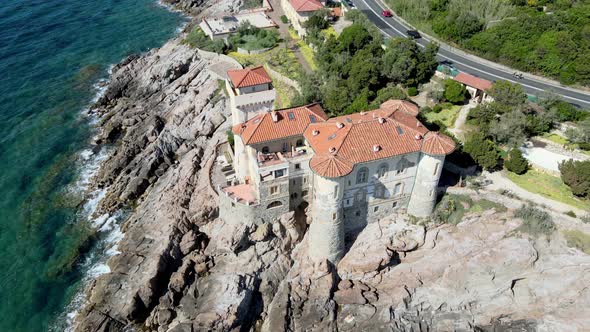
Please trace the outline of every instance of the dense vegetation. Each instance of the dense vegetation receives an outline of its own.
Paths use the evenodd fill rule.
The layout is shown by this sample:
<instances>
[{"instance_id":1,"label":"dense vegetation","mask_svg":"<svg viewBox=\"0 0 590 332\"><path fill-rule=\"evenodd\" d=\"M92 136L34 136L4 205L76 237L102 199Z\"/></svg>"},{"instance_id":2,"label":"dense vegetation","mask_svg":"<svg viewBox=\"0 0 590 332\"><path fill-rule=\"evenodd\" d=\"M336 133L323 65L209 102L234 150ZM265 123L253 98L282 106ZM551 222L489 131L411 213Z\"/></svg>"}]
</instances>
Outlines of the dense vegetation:
<instances>
[{"instance_id":1,"label":"dense vegetation","mask_svg":"<svg viewBox=\"0 0 590 332\"><path fill-rule=\"evenodd\" d=\"M388 4L401 16L420 27L446 40L451 41L473 51L482 56L492 60L501 62L523 71L536 72L558 79L565 84L579 83L585 85L590 85L590 0L401 0L388 0Z\"/></svg>"},{"instance_id":2,"label":"dense vegetation","mask_svg":"<svg viewBox=\"0 0 590 332\"><path fill-rule=\"evenodd\" d=\"M590 198L590 161L576 161L572 159L562 162L559 166L563 182L571 188L573 194L580 197Z\"/></svg>"},{"instance_id":3,"label":"dense vegetation","mask_svg":"<svg viewBox=\"0 0 590 332\"><path fill-rule=\"evenodd\" d=\"M378 30L368 22L362 14L351 11L351 18L355 23L348 27L337 37L311 33L309 37L316 49L315 60L319 69L312 74L304 76L301 80L302 93L293 103L306 103L319 100L329 113L335 115L352 113L377 107L382 102L392 98L402 99L407 97L400 86L415 87L420 83L428 81L436 69L437 63L435 57L438 47L430 44L425 50L420 50L414 41L402 38L389 39L386 43L386 49L382 47L383 39ZM321 26L322 22L319 20L313 24Z\"/></svg>"},{"instance_id":4,"label":"dense vegetation","mask_svg":"<svg viewBox=\"0 0 590 332\"><path fill-rule=\"evenodd\" d=\"M508 171L515 173L520 175L526 173L529 167L528 161L523 157L522 152L518 149L512 149L510 152L507 160L505 160L504 165Z\"/></svg>"},{"instance_id":5,"label":"dense vegetation","mask_svg":"<svg viewBox=\"0 0 590 332\"><path fill-rule=\"evenodd\" d=\"M231 34L228 38L228 43L232 49L242 48L250 51L253 50L257 50L275 47L279 40L279 32L275 29L266 30L258 28L246 22L239 26L236 32Z\"/></svg>"},{"instance_id":6,"label":"dense vegetation","mask_svg":"<svg viewBox=\"0 0 590 332\"><path fill-rule=\"evenodd\" d=\"M207 51L218 53L223 53L226 48L224 41L220 39L212 40L203 32L201 28L197 26L192 31L188 33L183 42L191 47L201 49Z\"/></svg>"}]
</instances>

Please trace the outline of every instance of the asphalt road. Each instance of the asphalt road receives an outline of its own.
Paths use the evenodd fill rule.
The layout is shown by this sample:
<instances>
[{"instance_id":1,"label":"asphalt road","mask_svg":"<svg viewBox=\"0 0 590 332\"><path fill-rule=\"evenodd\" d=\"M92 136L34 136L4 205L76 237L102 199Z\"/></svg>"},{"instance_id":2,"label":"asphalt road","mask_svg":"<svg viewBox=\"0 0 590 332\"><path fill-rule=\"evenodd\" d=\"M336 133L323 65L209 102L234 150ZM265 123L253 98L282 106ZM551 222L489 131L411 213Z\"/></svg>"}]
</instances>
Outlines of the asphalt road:
<instances>
[{"instance_id":1,"label":"asphalt road","mask_svg":"<svg viewBox=\"0 0 590 332\"><path fill-rule=\"evenodd\" d=\"M446 49L440 48L438 55L439 61L448 63L459 70L490 81L505 80L521 84L525 89L528 94L537 96L544 91L551 91L561 96L565 100L579 107L590 109L590 93L585 92L541 80L537 80L527 77L519 79L513 77L514 70L506 71L497 67L489 65L483 62L478 62L476 57L467 57L463 55L455 53ZM353 0L354 5L366 15L370 21L374 23L386 36L393 37L407 37L406 31L409 29L404 24L394 17L386 18L382 16L382 11L386 8L377 0ZM423 47L430 42L424 37L416 40L419 46Z\"/></svg>"}]
</instances>

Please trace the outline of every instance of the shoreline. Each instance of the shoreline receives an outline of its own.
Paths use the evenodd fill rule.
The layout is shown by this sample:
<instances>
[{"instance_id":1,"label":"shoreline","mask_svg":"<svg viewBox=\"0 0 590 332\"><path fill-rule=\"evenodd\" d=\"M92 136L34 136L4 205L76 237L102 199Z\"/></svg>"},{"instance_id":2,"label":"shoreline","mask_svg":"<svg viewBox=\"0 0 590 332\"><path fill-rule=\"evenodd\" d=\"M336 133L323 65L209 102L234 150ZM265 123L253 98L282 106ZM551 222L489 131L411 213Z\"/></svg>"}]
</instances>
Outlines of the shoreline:
<instances>
[{"instance_id":1,"label":"shoreline","mask_svg":"<svg viewBox=\"0 0 590 332\"><path fill-rule=\"evenodd\" d=\"M119 253L118 245L125 235L121 229L121 224L127 216L125 211L117 211L111 214L105 213L96 216L101 202L107 192L108 187L98 189L93 181L99 172L103 162L114 153L115 147L101 146L94 143L99 134L95 132L90 138L87 147L77 153L78 180L67 189L79 193L83 199L80 215L77 219L77 223L88 223L92 228L97 238L91 248L76 265L82 272L83 276L76 292L60 314L54 318L49 327L49 331L73 331L75 319L88 300L86 290L93 281L100 276L111 271L107 264L109 259ZM97 102L103 97L111 81L114 68L124 62L129 57L125 57L118 62L109 64L105 77L100 77L92 86L96 90L88 104L79 111L79 115L86 118L93 131L101 130L99 124L102 117L92 112ZM161 45L138 54L140 56L144 55L179 37L194 17L187 13L161 0L155 0L156 5L182 17L183 21L175 30L174 34Z\"/></svg>"}]
</instances>

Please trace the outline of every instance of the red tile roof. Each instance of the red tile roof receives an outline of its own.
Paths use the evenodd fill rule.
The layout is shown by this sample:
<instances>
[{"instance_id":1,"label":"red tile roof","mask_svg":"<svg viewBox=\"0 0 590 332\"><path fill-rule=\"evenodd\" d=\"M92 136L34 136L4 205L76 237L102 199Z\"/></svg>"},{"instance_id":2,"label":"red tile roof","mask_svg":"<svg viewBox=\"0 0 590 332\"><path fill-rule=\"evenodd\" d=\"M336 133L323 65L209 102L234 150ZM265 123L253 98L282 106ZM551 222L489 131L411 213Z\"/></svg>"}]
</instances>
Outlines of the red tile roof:
<instances>
[{"instance_id":1,"label":"red tile roof","mask_svg":"<svg viewBox=\"0 0 590 332\"><path fill-rule=\"evenodd\" d=\"M241 137L245 145L259 143L303 134L303 133L310 123L327 121L328 117L318 103L304 106L274 111L278 121L273 121L273 112L268 112L260 114L249 120L243 123L236 125L232 128L233 133Z\"/></svg>"},{"instance_id":2,"label":"red tile roof","mask_svg":"<svg viewBox=\"0 0 590 332\"><path fill-rule=\"evenodd\" d=\"M453 79L468 86L476 88L476 89L484 91L491 88L493 83L487 80L476 77L463 72L461 72Z\"/></svg>"},{"instance_id":3,"label":"red tile roof","mask_svg":"<svg viewBox=\"0 0 590 332\"><path fill-rule=\"evenodd\" d=\"M227 73L232 83L235 88L239 88L258 85L272 82L272 80L262 65L257 67L249 68L237 70L229 70Z\"/></svg>"},{"instance_id":4,"label":"red tile roof","mask_svg":"<svg viewBox=\"0 0 590 332\"><path fill-rule=\"evenodd\" d=\"M408 101L404 100L394 100L392 99L381 104L380 108L383 109L397 110L401 110L414 116L417 116L419 113L419 107L416 105Z\"/></svg>"},{"instance_id":5,"label":"red tile roof","mask_svg":"<svg viewBox=\"0 0 590 332\"><path fill-rule=\"evenodd\" d=\"M330 119L326 122L310 124L303 134L316 154L310 161L310 166L315 173L327 177L337 177L349 174L352 170L355 164L391 157L398 155L422 151L428 154L448 154L454 150L454 142L449 138L441 134L429 132L413 115L399 108L394 110L391 106L395 103L384 103L386 107L372 111L342 116Z\"/></svg>"},{"instance_id":6,"label":"red tile roof","mask_svg":"<svg viewBox=\"0 0 590 332\"><path fill-rule=\"evenodd\" d=\"M319 10L323 8L324 6L317 0L290 0L290 3L296 12L310 12Z\"/></svg>"}]
</instances>

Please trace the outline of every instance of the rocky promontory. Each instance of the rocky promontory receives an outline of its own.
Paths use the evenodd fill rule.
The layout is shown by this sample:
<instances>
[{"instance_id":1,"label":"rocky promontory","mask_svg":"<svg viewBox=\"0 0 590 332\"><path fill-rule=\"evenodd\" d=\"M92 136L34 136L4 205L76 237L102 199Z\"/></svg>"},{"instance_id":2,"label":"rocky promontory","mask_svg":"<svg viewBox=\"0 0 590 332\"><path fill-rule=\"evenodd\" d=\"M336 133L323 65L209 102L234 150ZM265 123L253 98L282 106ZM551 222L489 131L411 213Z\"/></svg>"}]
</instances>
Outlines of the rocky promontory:
<instances>
[{"instance_id":1,"label":"rocky promontory","mask_svg":"<svg viewBox=\"0 0 590 332\"><path fill-rule=\"evenodd\" d=\"M513 214L518 202L503 208L471 209L458 224L421 224L401 213L368 225L349 243L346 254L336 267L328 262L312 263L307 256L307 221L305 211L285 214L273 222L262 224L237 222L227 223L218 218L217 195L211 184L211 169L231 122L229 104L219 78L225 70L240 66L230 58L189 48L178 38L144 55L129 57L115 67L108 88L92 110L100 120L96 144L112 146L113 153L103 164L94 185L107 191L99 207L100 212L131 210L121 226L125 235L117 247L119 253L108 261L110 272L100 276L87 288L87 302L76 318L75 327L77 331L363 331L581 331L590 329L590 256L568 246L559 233L538 237L518 231L522 221ZM564 228L583 227L569 217L555 223ZM506 198L489 192L485 198L502 204ZM181 1L190 8L202 6L201 1ZM481 193L468 193L475 199Z\"/></svg>"}]
</instances>

